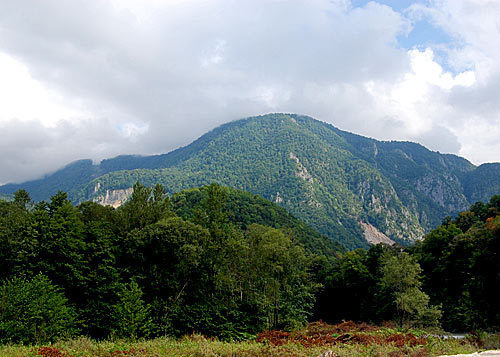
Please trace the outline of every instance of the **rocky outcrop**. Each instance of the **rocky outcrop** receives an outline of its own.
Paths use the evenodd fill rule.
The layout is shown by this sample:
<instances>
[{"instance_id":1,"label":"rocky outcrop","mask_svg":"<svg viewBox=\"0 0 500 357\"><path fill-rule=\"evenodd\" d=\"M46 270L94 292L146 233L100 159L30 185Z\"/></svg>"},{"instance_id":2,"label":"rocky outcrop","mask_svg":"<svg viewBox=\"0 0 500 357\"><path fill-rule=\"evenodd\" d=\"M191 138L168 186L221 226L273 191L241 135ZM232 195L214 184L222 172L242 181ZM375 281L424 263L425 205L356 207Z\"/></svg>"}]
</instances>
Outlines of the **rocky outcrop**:
<instances>
[{"instance_id":1,"label":"rocky outcrop","mask_svg":"<svg viewBox=\"0 0 500 357\"><path fill-rule=\"evenodd\" d=\"M290 152L289 157L295 161L297 165L297 169L296 176L301 178L309 182L309 183L313 183L314 181L313 177L312 176L308 171L306 167L302 164L296 155L295 156L293 152Z\"/></svg>"},{"instance_id":2,"label":"rocky outcrop","mask_svg":"<svg viewBox=\"0 0 500 357\"><path fill-rule=\"evenodd\" d=\"M289 153L289 158L295 161L297 166L297 170L295 174L297 178L298 177L304 180L306 184L306 190L305 195L307 204L311 207L319 208L323 205L315 198L315 189L313 185L314 179L307 169L300 161L298 157L292 152Z\"/></svg>"},{"instance_id":3,"label":"rocky outcrop","mask_svg":"<svg viewBox=\"0 0 500 357\"><path fill-rule=\"evenodd\" d=\"M106 190L105 194L99 196L94 199L94 201L104 206L111 206L114 208L116 208L123 204L133 193L133 189L132 187L125 189Z\"/></svg>"},{"instance_id":4,"label":"rocky outcrop","mask_svg":"<svg viewBox=\"0 0 500 357\"><path fill-rule=\"evenodd\" d=\"M393 245L395 242L388 237L371 224L360 221L360 224L363 229L364 236L367 241L371 244L375 245L376 244L382 243L390 245Z\"/></svg>"},{"instance_id":5,"label":"rocky outcrop","mask_svg":"<svg viewBox=\"0 0 500 357\"><path fill-rule=\"evenodd\" d=\"M469 204L465 196L457 188L459 185L458 179L452 176L442 178L436 175L427 175L416 180L416 189L423 193L433 201L451 212L456 212L468 209Z\"/></svg>"}]
</instances>

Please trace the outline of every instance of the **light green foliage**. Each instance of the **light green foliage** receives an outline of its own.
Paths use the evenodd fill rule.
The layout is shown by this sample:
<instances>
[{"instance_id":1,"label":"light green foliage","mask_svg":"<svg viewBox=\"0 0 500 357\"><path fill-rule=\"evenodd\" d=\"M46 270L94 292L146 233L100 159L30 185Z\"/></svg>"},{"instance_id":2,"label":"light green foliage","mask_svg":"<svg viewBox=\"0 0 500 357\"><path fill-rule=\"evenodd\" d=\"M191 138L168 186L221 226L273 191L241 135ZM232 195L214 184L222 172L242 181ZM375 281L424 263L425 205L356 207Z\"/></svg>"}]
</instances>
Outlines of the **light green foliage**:
<instances>
[{"instance_id":1,"label":"light green foliage","mask_svg":"<svg viewBox=\"0 0 500 357\"><path fill-rule=\"evenodd\" d=\"M47 198L61 189L67 191L74 203L105 195L108 190L131 188L138 181L152 187L159 182L167 188L169 193L214 182L251 192L278 203L317 230L349 248L368 247L359 224L361 220L372 224L391 238L406 245L438 224L444 216L456 214L478 200L487 200L492 194L497 194L500 186L500 164L486 164L476 167L463 158L430 151L420 145L407 142L383 142L342 131L328 124L303 116L291 114L271 114L263 116L245 119L226 124L206 134L191 144L163 155L147 156L121 156L103 161L97 166L89 160L78 161L43 179L17 185L0 186L0 191L10 194L20 188L26 188L36 201Z\"/></svg>"},{"instance_id":2,"label":"light green foliage","mask_svg":"<svg viewBox=\"0 0 500 357\"><path fill-rule=\"evenodd\" d=\"M143 294L141 289L135 281L131 281L130 283L124 286L118 295L119 299L116 305L112 306L114 311L113 315L115 326L112 332L112 335L119 338L125 338L134 340L140 337L148 337L152 330L152 321L150 315L150 306L144 303L142 299Z\"/></svg>"},{"instance_id":3,"label":"light green foliage","mask_svg":"<svg viewBox=\"0 0 500 357\"><path fill-rule=\"evenodd\" d=\"M408 254L404 252L386 258L382 266L382 277L380 283L383 289L390 291L393 295L397 319L400 326L412 323L417 323L429 326L434 326L438 324L441 315L441 311L434 307L429 307L429 299L428 295L421 291L421 275L422 270L416 261Z\"/></svg>"},{"instance_id":4,"label":"light green foliage","mask_svg":"<svg viewBox=\"0 0 500 357\"><path fill-rule=\"evenodd\" d=\"M27 187L35 200L44 198L61 188L67 190L72 200L78 202L104 195L110 190L131 188L138 180L150 188L160 182L171 193L213 182L252 192L279 204L317 230L349 248L368 247L358 221L370 223L396 241L408 244L428 230L436 226L445 215L454 214L468 206L472 197L464 187L466 179L476 171L475 167L466 160L455 156L432 152L417 144L402 142L382 142L348 133L308 117L290 114L271 114L228 123L206 134L191 144L167 154L147 157L123 156L103 161L99 166L86 161L77 162L42 180L21 186L5 186L4 190L11 192L20 187ZM499 183L494 166L485 166L472 187L490 187L492 193Z\"/></svg>"},{"instance_id":5,"label":"light green foliage","mask_svg":"<svg viewBox=\"0 0 500 357\"><path fill-rule=\"evenodd\" d=\"M62 337L71 337L77 332L76 325L75 312L68 306L68 302L59 288L52 284L45 275L39 274L31 279L15 278L3 281L0 286L0 343L6 343L10 342L17 343L45 343L56 340Z\"/></svg>"},{"instance_id":6,"label":"light green foliage","mask_svg":"<svg viewBox=\"0 0 500 357\"><path fill-rule=\"evenodd\" d=\"M251 225L247 231L248 253L248 259L242 268L245 269L248 288L249 299L257 304L259 313L266 318L266 329L281 328L291 329L305 324L308 314L312 307L314 300L314 287L308 274L309 264L303 249L293 245L290 239L284 235L282 231L275 229L257 225Z\"/></svg>"},{"instance_id":7,"label":"light green foliage","mask_svg":"<svg viewBox=\"0 0 500 357\"><path fill-rule=\"evenodd\" d=\"M163 186L157 184L154 188L150 187L146 187L138 182L133 185L133 192L131 197L124 205L120 207L118 211L120 215L122 227L126 230L130 230L134 228L140 229L149 224L155 223L161 219L170 216L169 212L170 208L170 201L166 195L166 191Z\"/></svg>"},{"instance_id":8,"label":"light green foliage","mask_svg":"<svg viewBox=\"0 0 500 357\"><path fill-rule=\"evenodd\" d=\"M322 235L277 205L257 195L227 187L217 186L222 191L218 194L225 198L225 205L221 207L223 216L220 220L233 225L240 229L244 230L254 223L283 230L296 242L304 246L309 252L334 258L344 249L330 239ZM210 186L185 190L175 194L171 198L173 212L187 220L194 220L203 224L200 215L203 206L207 206L207 197Z\"/></svg>"},{"instance_id":9,"label":"light green foliage","mask_svg":"<svg viewBox=\"0 0 500 357\"><path fill-rule=\"evenodd\" d=\"M368 246L358 221L370 223L399 243L408 244L428 230L436 226L445 215L453 215L466 208L471 203L497 193L500 183L498 176L499 164L486 164L476 168L468 161L456 156L432 152L417 144L406 142L381 142L346 132L308 117L291 114L270 114L264 116L246 119L226 124L206 134L191 144L163 155L147 156L121 156L93 165L90 160L78 161L43 179L19 185L8 185L0 188L0 192L13 193L17 188L26 187L35 200L45 199L59 189L66 190L75 203L105 195L108 190L131 188L138 181L151 187L160 182L167 188L169 193L214 182L251 192L278 203L323 234L351 249Z\"/></svg>"}]
</instances>

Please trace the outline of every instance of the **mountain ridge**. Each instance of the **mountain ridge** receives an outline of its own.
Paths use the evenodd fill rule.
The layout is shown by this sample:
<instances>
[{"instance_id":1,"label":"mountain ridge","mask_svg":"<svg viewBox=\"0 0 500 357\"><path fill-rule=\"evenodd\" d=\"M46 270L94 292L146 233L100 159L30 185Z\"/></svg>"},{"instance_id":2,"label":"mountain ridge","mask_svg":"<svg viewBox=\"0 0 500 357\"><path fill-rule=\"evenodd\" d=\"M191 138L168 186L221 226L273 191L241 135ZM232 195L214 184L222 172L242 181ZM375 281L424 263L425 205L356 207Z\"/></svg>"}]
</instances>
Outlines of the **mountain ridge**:
<instances>
[{"instance_id":1,"label":"mountain ridge","mask_svg":"<svg viewBox=\"0 0 500 357\"><path fill-rule=\"evenodd\" d=\"M432 152L416 142L381 141L340 130L332 125L306 116L291 114L270 114L242 119L224 124L208 132L190 144L165 154L146 156L124 155L102 161L98 166L87 160L76 161L46 178L21 184L0 186L0 193L11 193L19 188L26 188L35 200L46 199L57 188L67 191L74 202L90 199L104 203L104 199L117 190L129 190L137 180L149 186L160 182L172 193L188 188L204 185L213 182L258 194L282 206L322 233L350 248L367 246L367 231L404 244L409 244L441 221L444 216L455 214L471 205L470 199L486 200L493 193L500 193L500 182L496 173L500 168L498 163L484 164L477 167L465 159L455 155Z\"/></svg>"}]
</instances>

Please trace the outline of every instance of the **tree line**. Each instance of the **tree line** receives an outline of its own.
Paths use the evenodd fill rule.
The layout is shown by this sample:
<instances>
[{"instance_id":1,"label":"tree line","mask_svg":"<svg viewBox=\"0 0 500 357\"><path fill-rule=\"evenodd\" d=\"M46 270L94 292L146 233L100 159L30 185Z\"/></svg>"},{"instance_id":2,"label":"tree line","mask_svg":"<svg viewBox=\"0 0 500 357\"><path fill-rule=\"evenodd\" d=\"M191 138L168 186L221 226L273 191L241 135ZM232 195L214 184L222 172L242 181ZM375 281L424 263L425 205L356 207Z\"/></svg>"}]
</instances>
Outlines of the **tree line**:
<instances>
[{"instance_id":1,"label":"tree line","mask_svg":"<svg viewBox=\"0 0 500 357\"><path fill-rule=\"evenodd\" d=\"M73 206L64 192L59 192L48 201L33 203L25 190L16 191L12 202L0 201L0 343L24 343L45 342L78 335L96 338L136 338L166 335L179 336L193 331L226 339L246 339L265 329L294 329L313 319L336 321L347 319L377 322L394 319L399 325L439 325L449 329L473 329L499 326L499 306L493 292L499 281L500 196L494 196L488 204L478 203L454 219L448 218L421 242L408 248L377 245L365 250L345 251L324 241L321 236L274 205L256 196L213 184L168 196L163 186L147 187L137 183L130 199L116 210L90 201Z\"/></svg>"}]
</instances>

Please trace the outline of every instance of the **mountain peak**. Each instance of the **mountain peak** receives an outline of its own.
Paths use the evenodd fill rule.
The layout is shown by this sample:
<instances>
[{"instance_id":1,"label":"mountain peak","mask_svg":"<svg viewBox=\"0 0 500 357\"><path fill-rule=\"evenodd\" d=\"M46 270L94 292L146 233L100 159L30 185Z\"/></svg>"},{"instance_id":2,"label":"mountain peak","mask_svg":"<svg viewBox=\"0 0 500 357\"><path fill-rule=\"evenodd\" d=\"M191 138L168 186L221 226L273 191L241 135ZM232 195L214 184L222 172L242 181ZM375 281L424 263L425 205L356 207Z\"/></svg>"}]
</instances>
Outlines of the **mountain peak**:
<instances>
[{"instance_id":1,"label":"mountain peak","mask_svg":"<svg viewBox=\"0 0 500 357\"><path fill-rule=\"evenodd\" d=\"M500 185L497 165L481 165L478 169L466 160L457 156L433 152L414 142L380 141L343 131L329 124L303 115L280 113L274 113L233 121L222 125L205 134L190 144L166 154L149 156L127 155L105 160L98 165L83 161L76 162L43 179L18 185L0 186L0 193L12 194L17 188L26 188L35 200L45 199L60 189L68 192L71 199L77 203L89 199L109 204L115 196L123 202L136 180L146 185L163 184L170 193L215 182L227 186L251 192L277 203L322 233L350 248L367 246L370 239L385 239L407 244L422 236L426 230L440 223L442 218L467 208L475 200L487 200L492 193L500 193Z\"/></svg>"}]
</instances>

